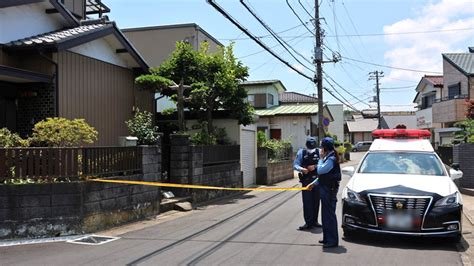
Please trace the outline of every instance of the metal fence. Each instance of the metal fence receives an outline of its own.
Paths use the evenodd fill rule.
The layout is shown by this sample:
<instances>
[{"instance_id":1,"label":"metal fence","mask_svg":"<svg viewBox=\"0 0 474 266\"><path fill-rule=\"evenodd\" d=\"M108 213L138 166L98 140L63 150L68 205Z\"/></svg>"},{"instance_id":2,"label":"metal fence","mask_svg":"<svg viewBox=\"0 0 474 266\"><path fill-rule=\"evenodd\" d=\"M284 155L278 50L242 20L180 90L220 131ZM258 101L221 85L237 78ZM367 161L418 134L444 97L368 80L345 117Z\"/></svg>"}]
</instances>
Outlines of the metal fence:
<instances>
[{"instance_id":1,"label":"metal fence","mask_svg":"<svg viewBox=\"0 0 474 266\"><path fill-rule=\"evenodd\" d=\"M451 165L453 162L453 147L447 147L439 146L436 151L439 156L442 160L444 164Z\"/></svg>"},{"instance_id":2,"label":"metal fence","mask_svg":"<svg viewBox=\"0 0 474 266\"><path fill-rule=\"evenodd\" d=\"M51 180L55 178L61 178L76 179L82 176L105 176L118 175L124 173L140 173L142 166L142 156L140 147L89 147L85 148L0 148L0 182L10 178L21 179L44 179Z\"/></svg>"},{"instance_id":3,"label":"metal fence","mask_svg":"<svg viewBox=\"0 0 474 266\"><path fill-rule=\"evenodd\" d=\"M240 145L214 145L212 146L203 146L203 162L204 166L209 165L213 165L240 162Z\"/></svg>"}]
</instances>

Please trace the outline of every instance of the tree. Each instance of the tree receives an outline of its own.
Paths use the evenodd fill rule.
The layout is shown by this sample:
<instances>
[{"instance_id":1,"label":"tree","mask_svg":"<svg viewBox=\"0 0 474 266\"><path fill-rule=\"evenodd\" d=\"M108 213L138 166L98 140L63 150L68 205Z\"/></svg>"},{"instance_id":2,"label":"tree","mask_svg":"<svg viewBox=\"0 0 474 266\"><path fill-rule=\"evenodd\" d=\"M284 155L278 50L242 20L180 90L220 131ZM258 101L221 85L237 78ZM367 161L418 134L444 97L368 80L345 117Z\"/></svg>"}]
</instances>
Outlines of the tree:
<instances>
[{"instance_id":1,"label":"tree","mask_svg":"<svg viewBox=\"0 0 474 266\"><path fill-rule=\"evenodd\" d=\"M213 123L213 112L217 110L228 110L232 118L238 119L239 124L247 125L253 122L253 109L251 105L246 102L247 94L244 88L238 85L240 82L245 81L248 76L248 68L235 58L233 51L233 44L226 47L219 47L217 52L211 53L207 42L203 42L199 51L194 50L190 44L183 42L177 42L175 50L170 59L164 62L158 67L151 70L151 74L139 76L136 81L140 85L146 88L152 88L161 93L171 97L176 103L179 90L169 88L171 84L179 84L182 89L184 84L191 85L189 89L182 91L186 100L186 106L193 112L199 113L202 120L207 122L207 126L209 134L214 134L215 130ZM181 107L178 104L178 112Z\"/></svg>"}]
</instances>

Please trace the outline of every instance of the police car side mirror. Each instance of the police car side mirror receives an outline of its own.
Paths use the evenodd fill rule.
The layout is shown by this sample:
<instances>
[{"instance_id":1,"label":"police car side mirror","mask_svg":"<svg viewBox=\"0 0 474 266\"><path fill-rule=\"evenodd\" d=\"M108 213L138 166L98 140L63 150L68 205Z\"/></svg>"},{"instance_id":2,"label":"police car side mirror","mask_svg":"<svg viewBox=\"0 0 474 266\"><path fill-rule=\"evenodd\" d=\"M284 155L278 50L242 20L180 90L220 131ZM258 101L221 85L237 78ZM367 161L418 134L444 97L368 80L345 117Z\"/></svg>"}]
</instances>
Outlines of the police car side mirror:
<instances>
[{"instance_id":1,"label":"police car side mirror","mask_svg":"<svg viewBox=\"0 0 474 266\"><path fill-rule=\"evenodd\" d=\"M454 180L462 178L463 174L463 172L459 170L451 169L450 168L449 172L451 179Z\"/></svg>"},{"instance_id":2,"label":"police car side mirror","mask_svg":"<svg viewBox=\"0 0 474 266\"><path fill-rule=\"evenodd\" d=\"M343 168L342 169L342 173L344 174L352 177L353 173L354 175L355 168L352 166L348 166Z\"/></svg>"}]
</instances>

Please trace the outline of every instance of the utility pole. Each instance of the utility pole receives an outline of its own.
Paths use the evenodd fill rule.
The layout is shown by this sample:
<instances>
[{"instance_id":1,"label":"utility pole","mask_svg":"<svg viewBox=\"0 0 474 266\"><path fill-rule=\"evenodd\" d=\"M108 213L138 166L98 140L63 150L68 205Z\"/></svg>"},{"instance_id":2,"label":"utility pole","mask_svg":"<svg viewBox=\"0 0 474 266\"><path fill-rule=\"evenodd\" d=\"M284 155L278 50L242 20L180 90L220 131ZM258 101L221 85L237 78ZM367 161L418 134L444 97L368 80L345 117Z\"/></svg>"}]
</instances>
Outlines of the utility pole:
<instances>
[{"instance_id":1,"label":"utility pole","mask_svg":"<svg viewBox=\"0 0 474 266\"><path fill-rule=\"evenodd\" d=\"M369 80L371 80L375 79L376 81L376 89L377 107L378 126L378 127L376 128L381 129L381 120L380 101L380 87L379 78L384 77L383 74L384 74L383 71L375 71L369 73L370 77Z\"/></svg>"},{"instance_id":2,"label":"utility pole","mask_svg":"<svg viewBox=\"0 0 474 266\"><path fill-rule=\"evenodd\" d=\"M324 138L325 132L323 122L324 118L323 111L323 95L322 72L322 65L323 61L321 44L322 44L321 37L321 33L319 11L319 5L318 0L315 0L315 36L316 40L314 54L315 54L314 61L316 65L316 72L314 82L317 83L318 111L318 138L320 142Z\"/></svg>"}]
</instances>

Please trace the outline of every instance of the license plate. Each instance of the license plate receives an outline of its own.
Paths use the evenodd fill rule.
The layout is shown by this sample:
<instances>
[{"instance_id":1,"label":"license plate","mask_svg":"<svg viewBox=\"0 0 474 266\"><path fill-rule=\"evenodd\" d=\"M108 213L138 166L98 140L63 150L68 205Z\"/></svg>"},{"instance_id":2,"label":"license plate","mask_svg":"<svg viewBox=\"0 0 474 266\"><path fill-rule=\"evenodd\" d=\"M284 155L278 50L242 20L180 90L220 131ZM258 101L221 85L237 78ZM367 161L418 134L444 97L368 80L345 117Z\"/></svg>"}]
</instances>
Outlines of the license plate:
<instances>
[{"instance_id":1,"label":"license plate","mask_svg":"<svg viewBox=\"0 0 474 266\"><path fill-rule=\"evenodd\" d=\"M388 213L386 216L386 224L387 228L399 230L403 230L412 229L414 224L413 221L413 216L407 213L400 213L394 212L396 213Z\"/></svg>"}]
</instances>

